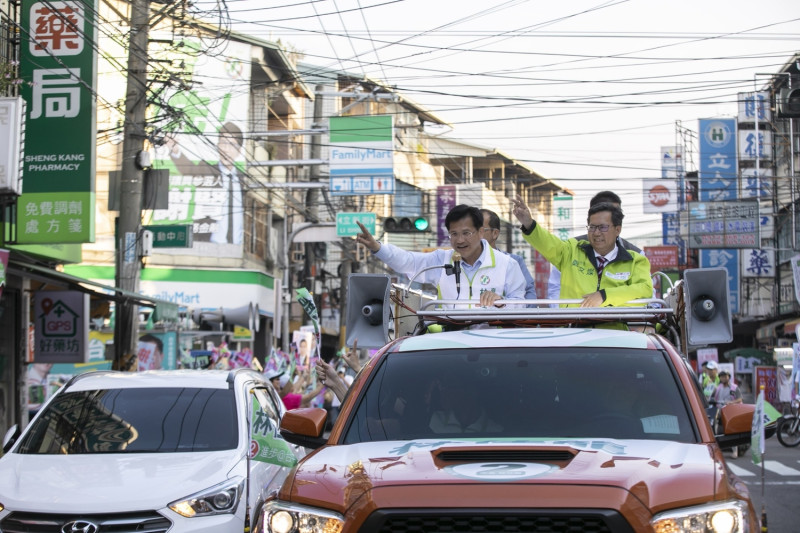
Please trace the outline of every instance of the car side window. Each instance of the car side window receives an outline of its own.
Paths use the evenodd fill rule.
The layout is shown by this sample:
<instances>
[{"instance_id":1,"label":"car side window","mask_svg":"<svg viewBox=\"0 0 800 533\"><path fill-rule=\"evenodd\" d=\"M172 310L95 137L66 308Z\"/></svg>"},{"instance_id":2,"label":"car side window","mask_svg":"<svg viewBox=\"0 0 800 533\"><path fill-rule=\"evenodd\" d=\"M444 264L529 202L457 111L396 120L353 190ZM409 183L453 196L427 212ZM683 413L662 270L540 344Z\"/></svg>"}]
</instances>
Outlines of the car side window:
<instances>
[{"instance_id":1,"label":"car side window","mask_svg":"<svg viewBox=\"0 0 800 533\"><path fill-rule=\"evenodd\" d=\"M253 393L258 400L262 410L274 424L276 428L280 425L280 415L275 405L271 396L267 393L266 389L260 388L253 389ZM251 402L251 410L252 408L252 400Z\"/></svg>"}]
</instances>

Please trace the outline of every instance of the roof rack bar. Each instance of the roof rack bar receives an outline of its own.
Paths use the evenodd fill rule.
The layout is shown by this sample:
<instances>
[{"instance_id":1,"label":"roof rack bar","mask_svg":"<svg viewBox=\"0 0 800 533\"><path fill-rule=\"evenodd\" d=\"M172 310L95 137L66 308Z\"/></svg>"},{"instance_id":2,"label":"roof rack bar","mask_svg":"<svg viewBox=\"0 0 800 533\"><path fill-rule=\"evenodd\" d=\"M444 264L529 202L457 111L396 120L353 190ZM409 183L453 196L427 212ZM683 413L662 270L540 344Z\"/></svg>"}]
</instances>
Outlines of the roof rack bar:
<instances>
[{"instance_id":1,"label":"roof rack bar","mask_svg":"<svg viewBox=\"0 0 800 533\"><path fill-rule=\"evenodd\" d=\"M653 320L674 312L663 299L637 299L628 303L643 305L657 305L661 307L605 307L595 308L561 307L557 308L543 307L517 308L479 307L479 300L433 300L423 303L417 315L423 318L443 318L451 320L468 321L515 320L584 320L607 321L636 320ZM530 299L531 300L497 300L495 304L519 305L580 304L580 299L564 300ZM453 306L473 305L477 307L470 308Z\"/></svg>"}]
</instances>

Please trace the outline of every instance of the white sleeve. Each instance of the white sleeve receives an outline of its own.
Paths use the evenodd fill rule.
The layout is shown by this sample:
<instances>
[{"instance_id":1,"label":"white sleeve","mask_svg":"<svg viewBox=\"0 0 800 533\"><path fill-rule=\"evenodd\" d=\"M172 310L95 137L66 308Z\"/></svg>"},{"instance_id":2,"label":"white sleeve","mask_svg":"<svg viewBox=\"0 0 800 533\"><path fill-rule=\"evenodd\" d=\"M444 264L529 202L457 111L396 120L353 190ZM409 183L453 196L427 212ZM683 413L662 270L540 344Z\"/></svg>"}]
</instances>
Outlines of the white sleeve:
<instances>
[{"instance_id":1,"label":"white sleeve","mask_svg":"<svg viewBox=\"0 0 800 533\"><path fill-rule=\"evenodd\" d=\"M406 275L410 277L425 268L433 266L444 266L447 259L445 250L437 250L430 252L411 252L400 248L394 245L386 243L381 243L381 248L373 255L397 272ZM441 269L430 269L414 279L418 282L436 283L441 276Z\"/></svg>"}]
</instances>

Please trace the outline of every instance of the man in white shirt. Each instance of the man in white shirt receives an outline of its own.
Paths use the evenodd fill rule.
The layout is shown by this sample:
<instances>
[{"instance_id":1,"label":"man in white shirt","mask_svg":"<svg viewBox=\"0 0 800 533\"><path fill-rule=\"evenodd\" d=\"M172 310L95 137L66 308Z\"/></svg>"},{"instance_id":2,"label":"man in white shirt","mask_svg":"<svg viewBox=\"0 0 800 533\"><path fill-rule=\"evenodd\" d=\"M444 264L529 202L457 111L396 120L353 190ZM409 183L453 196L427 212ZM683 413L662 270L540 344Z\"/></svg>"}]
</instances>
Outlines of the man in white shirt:
<instances>
[{"instance_id":1,"label":"man in white shirt","mask_svg":"<svg viewBox=\"0 0 800 533\"><path fill-rule=\"evenodd\" d=\"M361 231L356 240L371 251L375 256L397 272L410 276L420 273L414 280L436 284L439 299L452 300L479 300L481 306L492 306L496 300L523 299L525 292L525 280L518 264L506 254L494 250L481 235L480 229L483 225L483 216L478 208L462 204L454 207L446 216L445 221L453 250L439 249L428 253L406 251L391 244L378 242L362 224L358 223ZM429 267L451 264L454 251L461 255L459 276L447 275L444 268L422 271Z\"/></svg>"}]
</instances>

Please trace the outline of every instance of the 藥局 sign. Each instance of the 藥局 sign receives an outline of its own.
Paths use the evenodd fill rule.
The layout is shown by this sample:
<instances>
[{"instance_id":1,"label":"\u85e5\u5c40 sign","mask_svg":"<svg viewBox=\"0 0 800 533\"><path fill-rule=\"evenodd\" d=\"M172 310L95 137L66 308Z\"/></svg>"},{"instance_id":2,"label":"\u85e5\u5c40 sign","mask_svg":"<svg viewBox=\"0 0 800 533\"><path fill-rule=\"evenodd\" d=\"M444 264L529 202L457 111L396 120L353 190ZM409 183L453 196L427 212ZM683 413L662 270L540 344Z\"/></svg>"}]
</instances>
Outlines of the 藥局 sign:
<instances>
[{"instance_id":1,"label":"\u85e5\u5c40 sign","mask_svg":"<svg viewBox=\"0 0 800 533\"><path fill-rule=\"evenodd\" d=\"M96 83L97 27L95 18L98 11L97 2L92 0L44 2L23 0L21 7L20 75L24 82L19 91L27 104L23 191L18 201L17 241L21 244L46 244L95 242L95 209Z\"/></svg>"}]
</instances>

